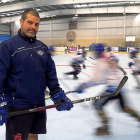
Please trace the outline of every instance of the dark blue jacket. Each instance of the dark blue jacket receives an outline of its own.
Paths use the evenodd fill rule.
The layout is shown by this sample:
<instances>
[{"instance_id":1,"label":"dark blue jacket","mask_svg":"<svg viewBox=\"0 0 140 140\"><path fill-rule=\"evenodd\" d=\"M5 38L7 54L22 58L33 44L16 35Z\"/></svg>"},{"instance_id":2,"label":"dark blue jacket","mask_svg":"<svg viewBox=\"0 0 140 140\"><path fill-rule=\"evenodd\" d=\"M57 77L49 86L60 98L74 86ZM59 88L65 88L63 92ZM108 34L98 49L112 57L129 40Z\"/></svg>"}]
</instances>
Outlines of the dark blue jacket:
<instances>
[{"instance_id":1,"label":"dark blue jacket","mask_svg":"<svg viewBox=\"0 0 140 140\"><path fill-rule=\"evenodd\" d=\"M45 96L44 92L46 88L47 85L50 90L50 94L53 95L59 92L60 90L59 84L57 79L55 65L48 50L48 47L40 41L36 39L36 37L32 38L24 37L21 34L19 29L18 34L18 35L17 35L4 42L0 45L0 93L5 93L5 94L7 101L8 106L10 106L20 108L30 108L41 105L44 101L45 100Z\"/></svg>"}]
</instances>

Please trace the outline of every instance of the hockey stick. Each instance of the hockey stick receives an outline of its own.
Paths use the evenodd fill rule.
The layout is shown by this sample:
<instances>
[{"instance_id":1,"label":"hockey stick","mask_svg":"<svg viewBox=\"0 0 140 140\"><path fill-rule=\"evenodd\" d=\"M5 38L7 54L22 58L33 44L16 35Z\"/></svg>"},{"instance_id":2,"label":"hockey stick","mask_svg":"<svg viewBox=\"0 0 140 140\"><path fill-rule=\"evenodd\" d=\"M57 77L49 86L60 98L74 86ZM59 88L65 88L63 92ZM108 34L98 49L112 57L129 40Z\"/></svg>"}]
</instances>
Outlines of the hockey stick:
<instances>
[{"instance_id":1,"label":"hockey stick","mask_svg":"<svg viewBox=\"0 0 140 140\"><path fill-rule=\"evenodd\" d=\"M100 99L101 98L109 97L118 95L118 93L119 93L121 89L124 85L128 79L128 77L126 76L124 76L117 88L112 94L110 94L99 96L87 98L82 99L73 101L71 102L74 104L87 101ZM34 108L20 111L12 112L7 114L8 117L14 116L21 115L29 113L31 113L44 110L58 107L60 104L56 104L54 105L50 105L42 107Z\"/></svg>"},{"instance_id":2,"label":"hockey stick","mask_svg":"<svg viewBox=\"0 0 140 140\"><path fill-rule=\"evenodd\" d=\"M90 59L95 60L97 60L92 58L92 57L89 57Z\"/></svg>"},{"instance_id":3,"label":"hockey stick","mask_svg":"<svg viewBox=\"0 0 140 140\"><path fill-rule=\"evenodd\" d=\"M97 65L93 63L87 59L86 60L94 65Z\"/></svg>"},{"instance_id":4,"label":"hockey stick","mask_svg":"<svg viewBox=\"0 0 140 140\"><path fill-rule=\"evenodd\" d=\"M104 82L100 83L96 83L92 85L87 86L84 88L87 88L98 85L103 84L107 84ZM76 91L69 91L64 94L67 94L77 92L79 91L74 90ZM50 97L46 97L45 100L50 99ZM65 83L65 85L66 85L66 84ZM68 87L68 86L67 85L67 87Z\"/></svg>"},{"instance_id":5,"label":"hockey stick","mask_svg":"<svg viewBox=\"0 0 140 140\"><path fill-rule=\"evenodd\" d=\"M77 92L76 91L72 91L71 89L62 79L58 78L66 88L73 92ZM75 99L80 99L80 97L76 94L72 94L72 97ZM88 106L87 107L89 106L84 102L80 103L84 106ZM67 93L66 92L66 94L67 94Z\"/></svg>"}]
</instances>

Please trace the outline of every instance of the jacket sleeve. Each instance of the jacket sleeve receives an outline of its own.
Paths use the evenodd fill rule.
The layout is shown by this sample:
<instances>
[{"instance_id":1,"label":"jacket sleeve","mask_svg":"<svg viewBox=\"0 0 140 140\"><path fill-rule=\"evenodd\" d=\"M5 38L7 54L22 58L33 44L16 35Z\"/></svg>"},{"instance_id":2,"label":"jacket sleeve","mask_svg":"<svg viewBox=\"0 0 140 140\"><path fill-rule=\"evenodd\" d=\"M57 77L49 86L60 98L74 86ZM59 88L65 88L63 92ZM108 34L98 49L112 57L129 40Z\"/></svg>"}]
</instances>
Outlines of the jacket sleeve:
<instances>
[{"instance_id":1,"label":"jacket sleeve","mask_svg":"<svg viewBox=\"0 0 140 140\"><path fill-rule=\"evenodd\" d=\"M48 58L49 56L48 60L49 58L47 65L48 69L46 73L47 83L47 85L50 91L50 95L53 96L55 94L59 93L60 91L60 89L59 85L56 71L55 64L51 57L51 55L48 50Z\"/></svg>"},{"instance_id":2,"label":"jacket sleeve","mask_svg":"<svg viewBox=\"0 0 140 140\"><path fill-rule=\"evenodd\" d=\"M11 61L10 50L8 47L8 46L4 41L0 46L0 93L1 95L4 91L5 87L8 74L8 73L10 70Z\"/></svg>"}]
</instances>

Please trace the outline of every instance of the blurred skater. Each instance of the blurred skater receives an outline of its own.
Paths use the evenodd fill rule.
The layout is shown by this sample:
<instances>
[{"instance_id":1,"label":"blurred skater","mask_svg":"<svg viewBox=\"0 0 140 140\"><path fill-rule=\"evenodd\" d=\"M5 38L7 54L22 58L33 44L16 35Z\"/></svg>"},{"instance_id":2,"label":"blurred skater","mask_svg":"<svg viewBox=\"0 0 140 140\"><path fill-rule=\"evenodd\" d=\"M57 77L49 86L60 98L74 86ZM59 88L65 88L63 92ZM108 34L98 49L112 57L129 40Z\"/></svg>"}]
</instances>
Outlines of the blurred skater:
<instances>
[{"instance_id":1,"label":"blurred skater","mask_svg":"<svg viewBox=\"0 0 140 140\"><path fill-rule=\"evenodd\" d=\"M117 60L113 57L109 58L104 55L104 45L102 44L97 44L95 47L95 53L97 60L97 67L92 77L92 80L88 81L90 82L82 83L77 89L78 92L79 90L81 94L83 90L83 89L89 86L93 85L102 81L106 82L107 88L106 86L106 90L101 93L101 95L105 95L110 93L110 94L114 92L117 88L122 78L122 77L119 72L119 68ZM122 109L124 112L128 113L139 121L140 121L140 116L131 108L126 105L126 101L122 93L123 93L123 89L122 88L117 96L116 96L101 98L97 100L95 100L94 104L93 104L100 119L102 124L101 127L97 128L95 134L95 135L99 136L100 135L109 135L111 134L109 130L109 119L106 114L104 109L103 108L106 104L107 103L112 100L119 100L119 105ZM123 69L123 74L126 75L126 73Z\"/></svg>"},{"instance_id":2,"label":"blurred skater","mask_svg":"<svg viewBox=\"0 0 140 140\"><path fill-rule=\"evenodd\" d=\"M132 74L136 80L138 85L138 86L135 88L140 89L140 82L138 78L138 77L140 74L140 58L137 57L137 51L136 50L132 50L130 53L130 58L134 60L134 64L133 62L131 62L128 64L131 69L132 66L136 66L135 67Z\"/></svg>"},{"instance_id":3,"label":"blurred skater","mask_svg":"<svg viewBox=\"0 0 140 140\"><path fill-rule=\"evenodd\" d=\"M70 65L72 66L74 70L70 72L65 73L65 75L73 75L73 79L77 79L76 80L78 79L77 75L81 72L81 66L80 65L84 63L86 55L86 52L83 52L82 55L78 55L73 57L70 63L72 63Z\"/></svg>"}]
</instances>

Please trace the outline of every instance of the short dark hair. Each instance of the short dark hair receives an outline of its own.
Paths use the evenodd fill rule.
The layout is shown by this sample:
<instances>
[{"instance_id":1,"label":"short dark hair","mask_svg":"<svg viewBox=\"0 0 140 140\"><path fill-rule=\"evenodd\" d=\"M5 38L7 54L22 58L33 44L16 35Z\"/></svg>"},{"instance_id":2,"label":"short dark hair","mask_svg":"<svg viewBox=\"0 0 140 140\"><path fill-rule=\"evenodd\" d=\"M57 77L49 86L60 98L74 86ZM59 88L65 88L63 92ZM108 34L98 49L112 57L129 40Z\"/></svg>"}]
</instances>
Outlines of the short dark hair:
<instances>
[{"instance_id":1,"label":"short dark hair","mask_svg":"<svg viewBox=\"0 0 140 140\"><path fill-rule=\"evenodd\" d=\"M40 17L37 11L33 9L27 9L29 10L25 10L22 14L21 19L22 17L23 21L26 19L27 19L27 14L30 14L39 18L40 20Z\"/></svg>"}]
</instances>

